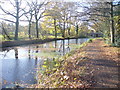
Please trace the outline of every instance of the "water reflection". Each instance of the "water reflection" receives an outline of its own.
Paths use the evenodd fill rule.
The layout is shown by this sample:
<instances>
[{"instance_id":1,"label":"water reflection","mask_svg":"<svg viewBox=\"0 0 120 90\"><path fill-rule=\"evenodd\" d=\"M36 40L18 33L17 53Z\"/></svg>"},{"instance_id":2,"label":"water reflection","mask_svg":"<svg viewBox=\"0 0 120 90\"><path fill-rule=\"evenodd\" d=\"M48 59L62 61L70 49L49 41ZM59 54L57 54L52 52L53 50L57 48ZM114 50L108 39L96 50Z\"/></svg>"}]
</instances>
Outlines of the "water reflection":
<instances>
[{"instance_id":1,"label":"water reflection","mask_svg":"<svg viewBox=\"0 0 120 90\"><path fill-rule=\"evenodd\" d=\"M76 39L76 44L78 44L78 39Z\"/></svg>"},{"instance_id":2,"label":"water reflection","mask_svg":"<svg viewBox=\"0 0 120 90\"><path fill-rule=\"evenodd\" d=\"M38 57L37 55L35 57L35 65L37 65ZM38 51L39 46L36 46L36 54L38 53L39 49Z\"/></svg>"},{"instance_id":3,"label":"water reflection","mask_svg":"<svg viewBox=\"0 0 120 90\"><path fill-rule=\"evenodd\" d=\"M57 48L57 40L55 40L55 48Z\"/></svg>"},{"instance_id":4,"label":"water reflection","mask_svg":"<svg viewBox=\"0 0 120 90\"><path fill-rule=\"evenodd\" d=\"M61 52L62 49L62 43L60 43L59 47L58 47L58 52ZM62 42L62 41L61 41Z\"/></svg>"},{"instance_id":5,"label":"water reflection","mask_svg":"<svg viewBox=\"0 0 120 90\"><path fill-rule=\"evenodd\" d=\"M63 49L63 56L65 53L65 40L63 40L63 45L62 43Z\"/></svg>"},{"instance_id":6,"label":"water reflection","mask_svg":"<svg viewBox=\"0 0 120 90\"><path fill-rule=\"evenodd\" d=\"M30 45L28 51L28 57L30 61L31 58L31 54Z\"/></svg>"},{"instance_id":7,"label":"water reflection","mask_svg":"<svg viewBox=\"0 0 120 90\"><path fill-rule=\"evenodd\" d=\"M50 57L51 53L55 53L59 55L63 55L69 52L74 49L74 45L83 43L84 42L88 40L89 39L68 39L66 40L59 40L43 44L37 44L25 46L21 46L7 49L3 52L0 52L1 53L3 54L2 56L4 56L4 59L2 59L3 64L2 66L2 70L3 78L9 82L21 82L21 80L25 82L25 83L29 83L33 84L35 80L34 77L36 76L31 72L35 72L34 69L35 68L39 65L37 64L42 65L43 63L43 59L40 59L43 57L40 57L42 54L47 52L49 55L50 52ZM32 81L27 81L30 80ZM1 57L1 54L0 55Z\"/></svg>"},{"instance_id":8,"label":"water reflection","mask_svg":"<svg viewBox=\"0 0 120 90\"><path fill-rule=\"evenodd\" d=\"M36 53L38 53L38 50L39 46L36 46Z\"/></svg>"},{"instance_id":9,"label":"water reflection","mask_svg":"<svg viewBox=\"0 0 120 90\"><path fill-rule=\"evenodd\" d=\"M70 43L70 40L68 38L68 41L67 52L70 52L70 45L69 47Z\"/></svg>"},{"instance_id":10,"label":"water reflection","mask_svg":"<svg viewBox=\"0 0 120 90\"><path fill-rule=\"evenodd\" d=\"M15 58L18 59L18 49L16 48L14 48L15 54Z\"/></svg>"}]
</instances>

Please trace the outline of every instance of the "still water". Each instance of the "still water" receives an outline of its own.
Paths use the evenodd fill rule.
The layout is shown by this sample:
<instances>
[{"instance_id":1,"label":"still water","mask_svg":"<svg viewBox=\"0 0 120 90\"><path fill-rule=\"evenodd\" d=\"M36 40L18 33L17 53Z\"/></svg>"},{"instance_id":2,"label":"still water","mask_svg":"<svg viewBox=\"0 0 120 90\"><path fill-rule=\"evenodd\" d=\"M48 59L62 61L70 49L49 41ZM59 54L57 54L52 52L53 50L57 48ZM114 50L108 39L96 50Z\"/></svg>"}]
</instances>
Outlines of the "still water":
<instances>
[{"instance_id":1,"label":"still water","mask_svg":"<svg viewBox=\"0 0 120 90\"><path fill-rule=\"evenodd\" d=\"M81 39L77 39L61 40L53 41L48 43L40 44L34 44L22 46L13 47L5 49L4 51L0 51L0 61L2 64L2 83L3 88L7 87L11 87L9 85L15 84L16 83L20 83L24 84L25 83L32 84L36 83L36 79L35 78L36 74L35 73L38 66L40 67L43 63L46 58L52 58L56 57L61 56L71 51L72 50L74 50L76 45L79 45L88 40L87 38L83 38Z\"/></svg>"}]
</instances>

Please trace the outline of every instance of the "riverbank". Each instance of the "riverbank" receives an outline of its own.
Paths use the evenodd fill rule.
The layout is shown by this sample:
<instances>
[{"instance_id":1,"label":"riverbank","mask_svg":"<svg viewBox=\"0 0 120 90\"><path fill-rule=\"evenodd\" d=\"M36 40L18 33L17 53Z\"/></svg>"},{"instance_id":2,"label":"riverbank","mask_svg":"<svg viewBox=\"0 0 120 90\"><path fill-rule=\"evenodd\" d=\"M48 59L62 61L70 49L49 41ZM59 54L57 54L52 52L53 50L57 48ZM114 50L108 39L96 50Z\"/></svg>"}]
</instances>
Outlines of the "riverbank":
<instances>
[{"instance_id":1,"label":"riverbank","mask_svg":"<svg viewBox=\"0 0 120 90\"><path fill-rule=\"evenodd\" d=\"M3 71L2 69L3 81L4 81L2 85L4 87L2 88L9 87L14 88L13 85L14 84L15 84L14 86L26 87L27 84L35 84L36 82L36 78L34 78L38 76L36 74L37 67L41 69L41 67L47 67L44 64L48 62L43 62L48 60L49 65L51 66L50 69L53 65L55 60L55 67L58 67L60 63L56 62L57 58L60 59L65 53L69 53L72 50L74 50L83 43L89 40L88 38L81 38L77 39L70 39L54 41L48 43L40 44L36 44L26 45L18 46L14 47L6 48L6 51L1 52L1 55L0 53L2 59L1 60L3 64L2 67ZM53 61L54 62L50 64L49 61ZM19 70L19 74L17 73ZM41 71L42 73L42 70L38 70Z\"/></svg>"},{"instance_id":2,"label":"riverbank","mask_svg":"<svg viewBox=\"0 0 120 90\"><path fill-rule=\"evenodd\" d=\"M119 48L114 47L110 47L106 44L104 43L102 39L98 39L94 41L89 41L92 43L86 43L82 44L81 48L71 52L72 53L67 54L62 58L57 61L57 68L54 68L54 70L47 70L45 73L45 75L41 74L38 75L38 84L33 85L34 88L118 88L119 86L119 80L118 63L119 58L118 55L119 54L118 50L120 50ZM43 67L46 68L46 66ZM41 80L42 77L42 82ZM50 73L51 72L53 73Z\"/></svg>"},{"instance_id":3,"label":"riverbank","mask_svg":"<svg viewBox=\"0 0 120 90\"><path fill-rule=\"evenodd\" d=\"M44 43L53 41L58 40L71 39L78 39L74 37L75 38L59 38L55 39L55 38L50 39L52 38L45 39L41 39L27 40L22 40L10 41L6 41L0 42L0 48L12 47L17 46L23 45L34 44L43 44Z\"/></svg>"}]
</instances>

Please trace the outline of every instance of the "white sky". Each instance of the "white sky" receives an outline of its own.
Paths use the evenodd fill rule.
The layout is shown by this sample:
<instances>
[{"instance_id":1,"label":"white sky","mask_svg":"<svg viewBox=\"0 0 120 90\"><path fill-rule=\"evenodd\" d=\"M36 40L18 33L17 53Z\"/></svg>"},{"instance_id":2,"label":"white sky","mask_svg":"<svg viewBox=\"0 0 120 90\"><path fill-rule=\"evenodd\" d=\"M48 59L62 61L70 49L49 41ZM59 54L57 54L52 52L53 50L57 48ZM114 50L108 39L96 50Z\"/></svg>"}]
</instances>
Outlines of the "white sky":
<instances>
[{"instance_id":1,"label":"white sky","mask_svg":"<svg viewBox=\"0 0 120 90\"><path fill-rule=\"evenodd\" d=\"M13 7L9 2L10 1L14 3L15 0L0 0L0 1L0 5L6 10L11 12L14 13L14 11L15 11ZM48 0L51 1L55 1L60 2L58 1L62 2L60 1L65 2L92 2L97 1L95 0ZM0 18L7 18L6 19L10 18L8 19L13 20L14 18L10 16L6 15L2 15L4 14L0 9ZM35 1L33 0L22 0L22 5L21 6L22 8L26 7L26 5L25 1ZM20 22L21 25L25 25L28 23L24 22ZM43 0L37 0L40 1L45 1ZM3 4L1 2L2 2L6 2ZM105 0L108 1L112 1L110 0ZM104 0L100 0L102 2ZM120 1L120 0L116 0L116 1ZM0 23L2 20L0 19ZM23 19L25 18L20 18ZM97 0L98 2L99 0Z\"/></svg>"},{"instance_id":2,"label":"white sky","mask_svg":"<svg viewBox=\"0 0 120 90\"><path fill-rule=\"evenodd\" d=\"M0 4L5 10L10 12L13 13L15 12L13 11L16 11L14 7L13 8L12 4L10 4L9 0L4 0L0 0L0 2L4 2L5 3L0 3ZM1 10L0 11L0 18L5 18L3 19L15 20L13 19L15 18L10 15L3 14L5 13ZM25 0L22 0L22 4L21 7L24 8L26 7L26 3ZM73 2L73 0L60 0L61 3L61 1L63 2L66 1L64 2L69 2L67 1L72 2ZM29 23L25 22L20 22L21 25L26 25ZM10 0L14 5L15 3L15 1L14 0ZM59 0L48 0L51 1L55 1L59 2ZM26 18L21 17L20 19L24 20ZM37 0L41 2L45 0ZM74 3L76 1L81 1L79 0L74 0ZM35 1L33 0L26 0L29 1ZM0 20L1 21L3 20L0 19ZM8 21L7 23L9 23Z\"/></svg>"}]
</instances>

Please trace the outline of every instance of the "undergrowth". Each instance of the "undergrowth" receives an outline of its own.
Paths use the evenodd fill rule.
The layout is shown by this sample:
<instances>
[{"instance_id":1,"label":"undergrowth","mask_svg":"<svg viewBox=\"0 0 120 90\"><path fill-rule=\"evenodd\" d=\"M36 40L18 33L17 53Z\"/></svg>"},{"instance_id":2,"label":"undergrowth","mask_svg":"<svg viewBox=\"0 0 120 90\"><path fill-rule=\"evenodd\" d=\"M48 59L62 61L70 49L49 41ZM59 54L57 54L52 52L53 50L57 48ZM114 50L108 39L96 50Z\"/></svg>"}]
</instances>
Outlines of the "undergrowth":
<instances>
[{"instance_id":1,"label":"undergrowth","mask_svg":"<svg viewBox=\"0 0 120 90\"><path fill-rule=\"evenodd\" d=\"M78 46L79 48L76 50L74 50L69 53L68 53L61 57L55 58L54 58L51 60L48 59L44 61L44 63L40 69L38 69L37 74L38 75L37 80L38 81L37 84L36 88L77 88L77 87L79 88L88 87L84 85L80 79L80 76L85 74L84 73L85 67L81 67L77 64L81 62L79 61L85 61L83 57L84 57L85 53L85 52L80 51L80 47L81 48L87 45L88 42L91 42L92 39Z\"/></svg>"}]
</instances>

